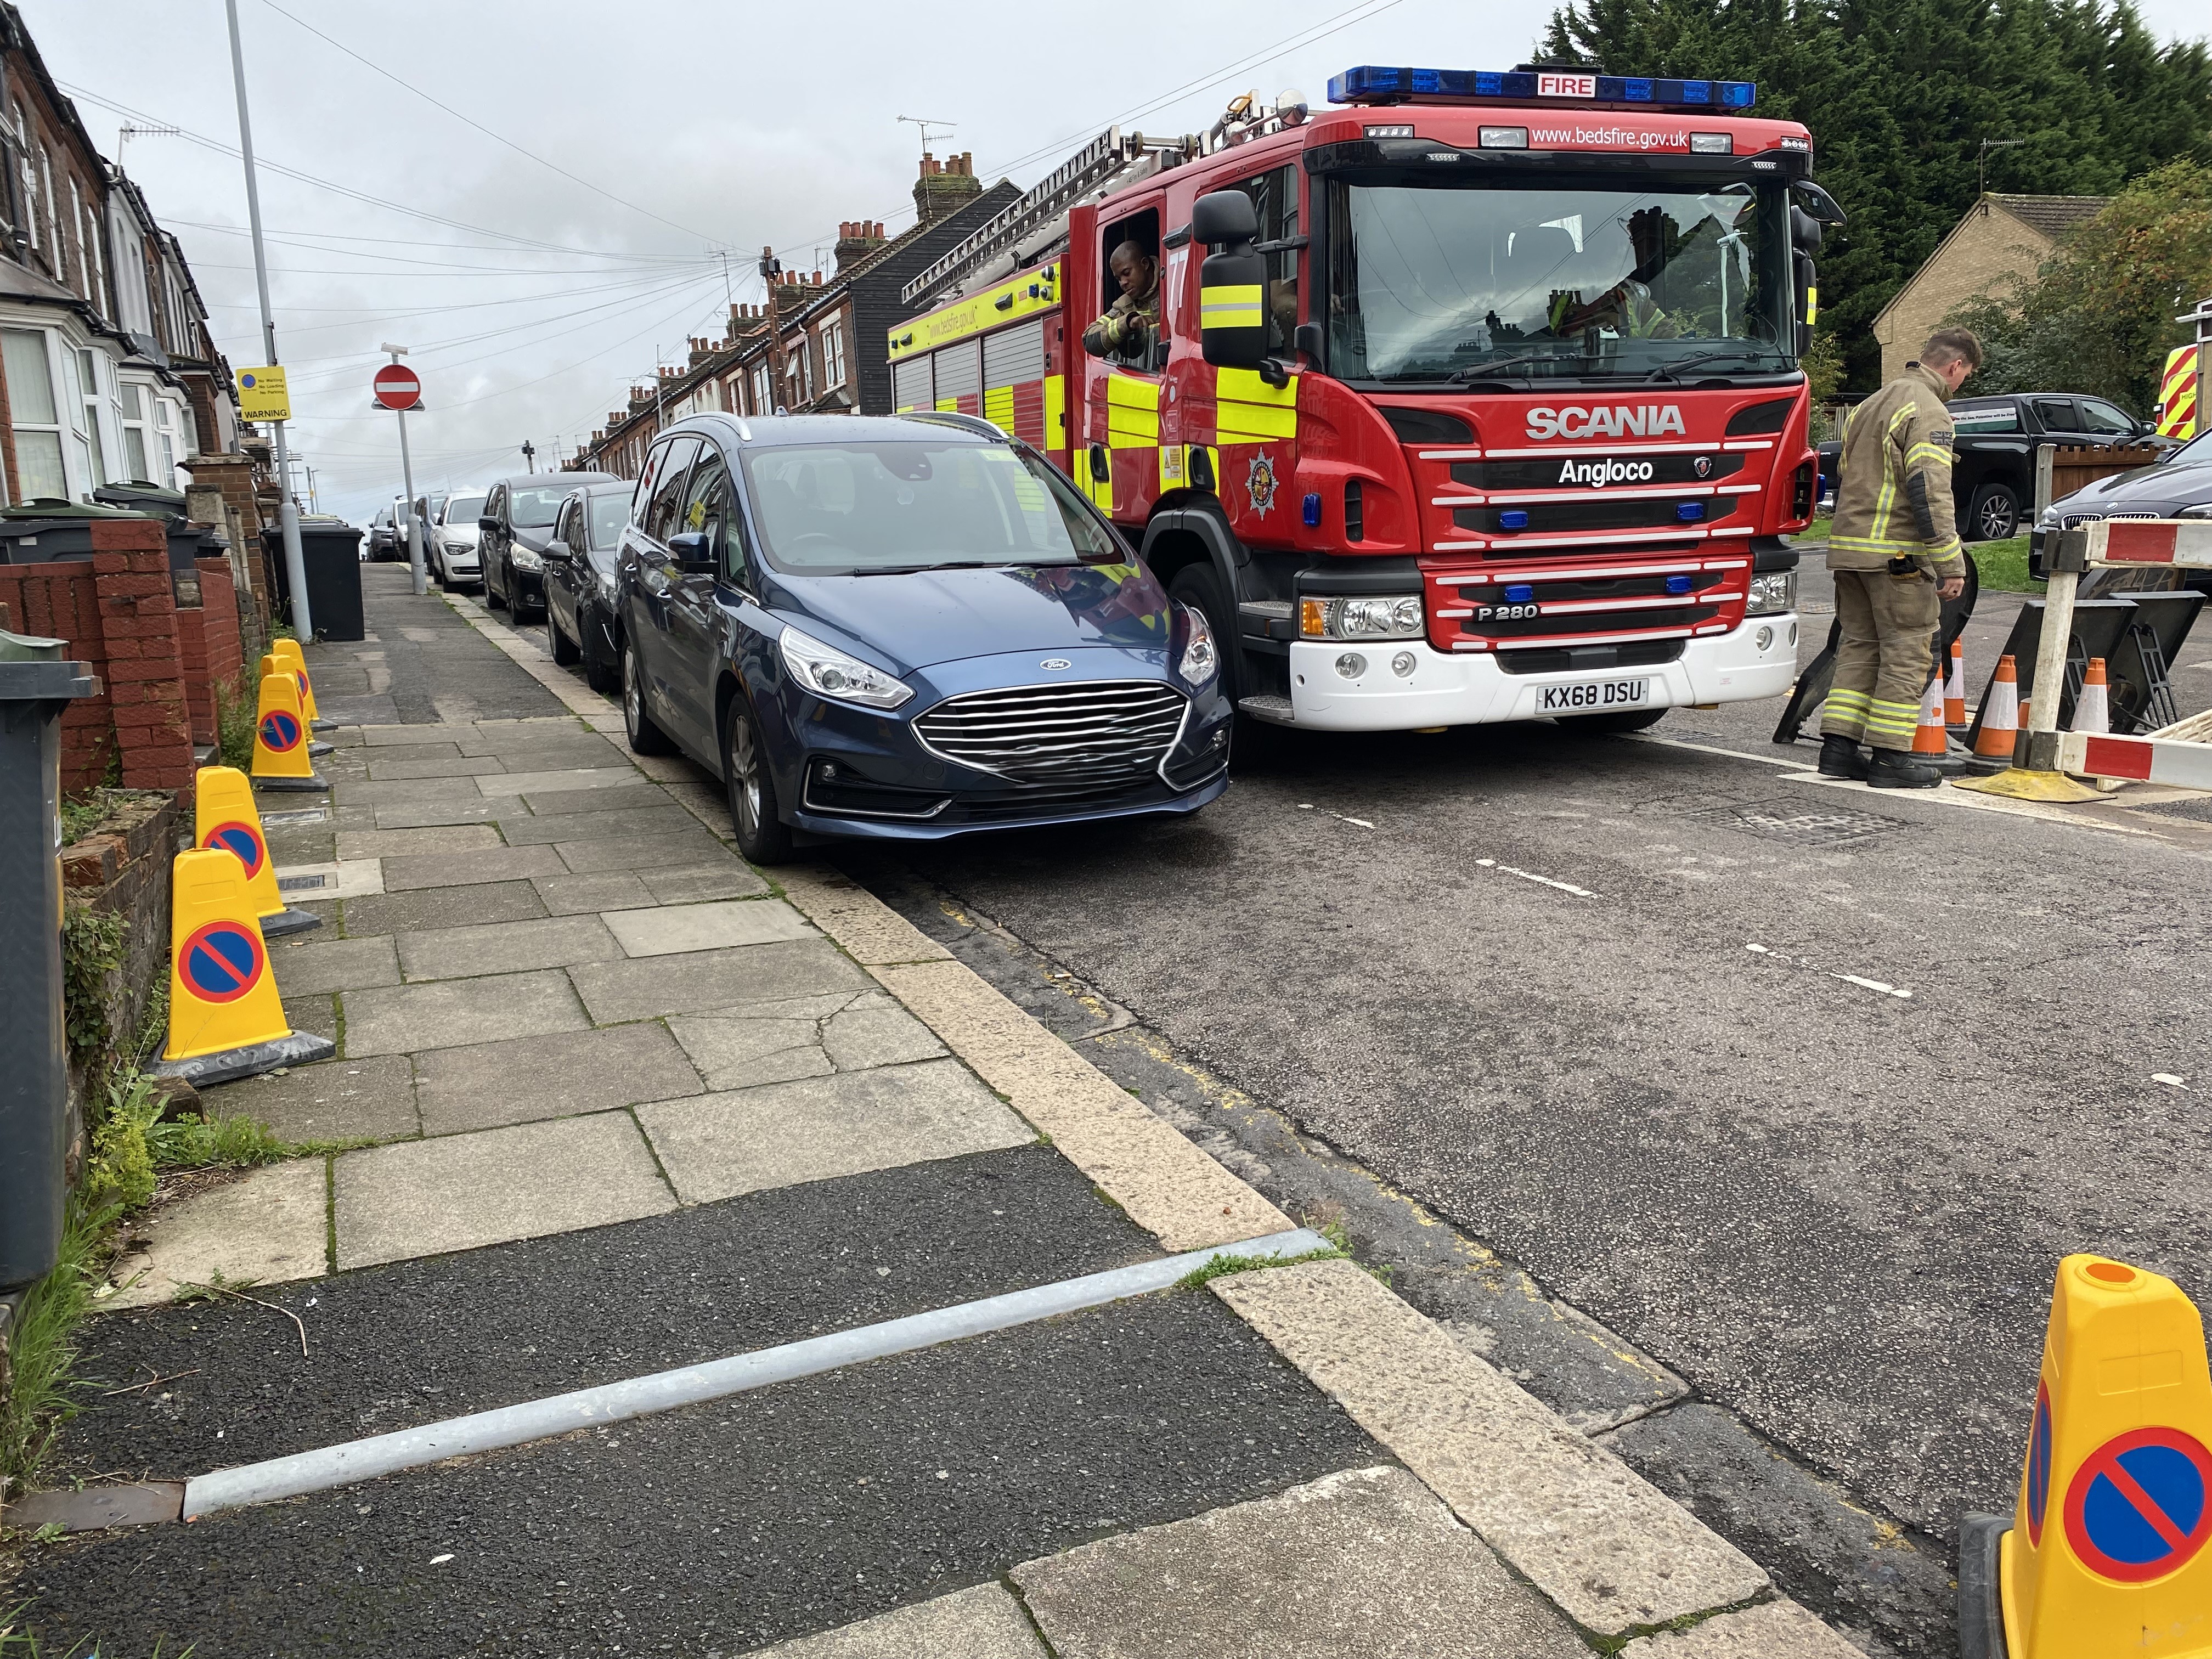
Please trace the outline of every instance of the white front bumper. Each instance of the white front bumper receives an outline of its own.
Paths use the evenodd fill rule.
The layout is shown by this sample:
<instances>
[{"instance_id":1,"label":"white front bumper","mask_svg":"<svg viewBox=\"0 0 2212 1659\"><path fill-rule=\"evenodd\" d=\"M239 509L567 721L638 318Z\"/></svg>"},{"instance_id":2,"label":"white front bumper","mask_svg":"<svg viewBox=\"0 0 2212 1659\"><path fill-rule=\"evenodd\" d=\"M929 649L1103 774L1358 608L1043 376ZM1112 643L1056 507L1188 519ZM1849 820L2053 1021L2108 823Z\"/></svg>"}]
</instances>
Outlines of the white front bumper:
<instances>
[{"instance_id":1,"label":"white front bumper","mask_svg":"<svg viewBox=\"0 0 2212 1659\"><path fill-rule=\"evenodd\" d=\"M1649 679L1649 696L1635 708L1711 704L1783 696L1796 680L1799 618L1794 612L1752 617L1728 634L1688 640L1679 659L1661 665L1543 674L1508 674L1491 652L1449 653L1435 651L1425 640L1366 642L1293 641L1290 647L1291 693L1296 726L1325 731L1395 731L1551 718L1539 708L1542 687ZM1352 679L1340 675L1335 664L1348 652L1366 659L1365 671ZM1400 677L1390 665L1401 653L1415 658L1412 673ZM1756 644L1760 629L1772 629L1765 649Z\"/></svg>"}]
</instances>

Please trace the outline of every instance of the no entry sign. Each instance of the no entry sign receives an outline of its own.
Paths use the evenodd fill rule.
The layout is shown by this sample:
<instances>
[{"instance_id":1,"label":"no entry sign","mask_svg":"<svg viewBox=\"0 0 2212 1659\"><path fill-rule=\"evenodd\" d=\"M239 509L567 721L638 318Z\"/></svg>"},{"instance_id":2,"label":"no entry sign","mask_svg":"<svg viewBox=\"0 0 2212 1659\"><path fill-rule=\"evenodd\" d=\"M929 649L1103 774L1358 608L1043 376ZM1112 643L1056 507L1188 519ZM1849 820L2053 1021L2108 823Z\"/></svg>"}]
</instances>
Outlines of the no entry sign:
<instances>
[{"instance_id":1,"label":"no entry sign","mask_svg":"<svg viewBox=\"0 0 2212 1659\"><path fill-rule=\"evenodd\" d=\"M385 407L400 410L410 409L420 399L421 382L412 368L395 363L380 369L373 379L373 391L376 400Z\"/></svg>"}]
</instances>

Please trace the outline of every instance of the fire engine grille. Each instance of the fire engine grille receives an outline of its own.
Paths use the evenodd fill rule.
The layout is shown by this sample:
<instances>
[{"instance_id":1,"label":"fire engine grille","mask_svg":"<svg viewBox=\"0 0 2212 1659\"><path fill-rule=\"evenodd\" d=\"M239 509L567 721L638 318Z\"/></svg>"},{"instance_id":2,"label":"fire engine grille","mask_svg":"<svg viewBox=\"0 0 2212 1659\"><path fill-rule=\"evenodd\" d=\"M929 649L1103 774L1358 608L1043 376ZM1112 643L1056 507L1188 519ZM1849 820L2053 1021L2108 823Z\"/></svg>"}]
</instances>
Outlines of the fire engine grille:
<instances>
[{"instance_id":1,"label":"fire engine grille","mask_svg":"<svg viewBox=\"0 0 2212 1659\"><path fill-rule=\"evenodd\" d=\"M1184 696L1158 682L1126 681L1031 686L967 694L948 699L915 720L914 727L924 745L943 759L997 774L1014 782L1066 787L1133 782L1154 772L1176 741L1188 708Z\"/></svg>"}]
</instances>

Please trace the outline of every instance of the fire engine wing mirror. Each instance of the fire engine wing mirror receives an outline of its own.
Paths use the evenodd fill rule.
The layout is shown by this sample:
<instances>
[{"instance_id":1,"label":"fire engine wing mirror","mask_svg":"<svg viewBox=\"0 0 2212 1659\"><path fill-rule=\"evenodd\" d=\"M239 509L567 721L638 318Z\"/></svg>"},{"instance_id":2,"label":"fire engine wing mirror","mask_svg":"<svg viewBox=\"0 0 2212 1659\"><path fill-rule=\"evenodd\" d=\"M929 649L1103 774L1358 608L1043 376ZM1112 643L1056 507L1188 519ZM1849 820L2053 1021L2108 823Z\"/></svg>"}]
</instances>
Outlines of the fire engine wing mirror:
<instances>
[{"instance_id":1,"label":"fire engine wing mirror","mask_svg":"<svg viewBox=\"0 0 2212 1659\"><path fill-rule=\"evenodd\" d=\"M1796 300L1797 322L1796 330L1796 354L1801 359L1810 351L1813 335L1813 326L1817 318L1817 272L1814 261L1808 252L1800 248L1794 254Z\"/></svg>"},{"instance_id":2,"label":"fire engine wing mirror","mask_svg":"<svg viewBox=\"0 0 2212 1659\"><path fill-rule=\"evenodd\" d=\"M1201 197L1194 203L1191 227L1193 239L1209 248L1252 242L1258 234L1258 221L1252 198L1241 190L1223 190Z\"/></svg>"},{"instance_id":3,"label":"fire engine wing mirror","mask_svg":"<svg viewBox=\"0 0 2212 1659\"><path fill-rule=\"evenodd\" d=\"M1820 251L1825 236L1821 221L1793 203L1790 208L1792 246L1808 253L1816 253Z\"/></svg>"},{"instance_id":4,"label":"fire engine wing mirror","mask_svg":"<svg viewBox=\"0 0 2212 1659\"><path fill-rule=\"evenodd\" d=\"M1251 248L1258 222L1251 199L1241 191L1222 191L1201 197L1193 207L1193 239L1221 250L1206 258L1200 269L1200 321L1204 360L1213 366L1257 370L1267 359L1266 259Z\"/></svg>"},{"instance_id":5,"label":"fire engine wing mirror","mask_svg":"<svg viewBox=\"0 0 2212 1659\"><path fill-rule=\"evenodd\" d=\"M1847 217L1832 196L1821 186L1809 179L1793 180L1792 188L1804 202L1812 217L1822 223L1842 227L1847 223Z\"/></svg>"}]
</instances>

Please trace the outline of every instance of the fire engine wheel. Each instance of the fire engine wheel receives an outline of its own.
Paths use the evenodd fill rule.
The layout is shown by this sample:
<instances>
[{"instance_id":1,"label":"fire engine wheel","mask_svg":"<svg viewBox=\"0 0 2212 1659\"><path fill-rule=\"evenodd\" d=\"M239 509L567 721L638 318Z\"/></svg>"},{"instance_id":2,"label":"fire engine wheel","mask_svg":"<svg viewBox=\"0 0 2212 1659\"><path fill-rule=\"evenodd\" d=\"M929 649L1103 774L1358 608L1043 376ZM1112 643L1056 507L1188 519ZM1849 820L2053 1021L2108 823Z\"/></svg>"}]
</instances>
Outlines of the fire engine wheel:
<instances>
[{"instance_id":1,"label":"fire engine wheel","mask_svg":"<svg viewBox=\"0 0 2212 1659\"><path fill-rule=\"evenodd\" d=\"M1219 579L1211 566L1201 562L1187 566L1172 577L1168 586L1170 598L1198 611L1205 617L1219 654L1222 689L1233 708L1249 693L1246 669L1238 643L1240 637L1235 609L1224 592ZM1231 756L1231 766L1262 761L1276 750L1281 740L1280 729L1239 711L1235 717Z\"/></svg>"},{"instance_id":2,"label":"fire engine wheel","mask_svg":"<svg viewBox=\"0 0 2212 1659\"><path fill-rule=\"evenodd\" d=\"M1656 725L1668 710L1664 707L1638 710L1626 710L1586 714L1557 716L1557 723L1565 727L1593 733L1617 733L1640 731Z\"/></svg>"}]
</instances>

